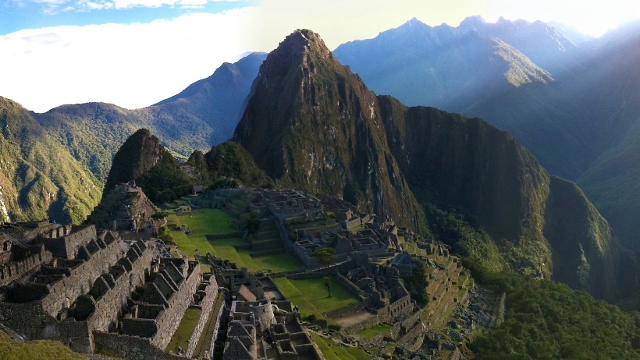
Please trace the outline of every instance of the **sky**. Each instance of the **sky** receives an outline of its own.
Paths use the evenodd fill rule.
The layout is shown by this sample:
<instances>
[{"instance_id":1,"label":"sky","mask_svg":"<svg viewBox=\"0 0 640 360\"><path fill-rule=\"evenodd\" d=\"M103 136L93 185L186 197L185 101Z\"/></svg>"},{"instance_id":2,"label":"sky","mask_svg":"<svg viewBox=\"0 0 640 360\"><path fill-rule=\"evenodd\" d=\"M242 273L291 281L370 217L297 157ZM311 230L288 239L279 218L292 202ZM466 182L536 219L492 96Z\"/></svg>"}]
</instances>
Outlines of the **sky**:
<instances>
[{"instance_id":1,"label":"sky","mask_svg":"<svg viewBox=\"0 0 640 360\"><path fill-rule=\"evenodd\" d=\"M640 17L640 2L623 0L298 0L3 0L0 4L0 95L18 102L29 110L43 112L59 105L97 101L111 103L130 109L148 106L176 94L197 80L208 77L224 62L234 62L250 51L270 52L287 35L296 29L307 28L319 33L331 50L344 42L375 37L380 32L397 27L414 17L428 25L435 26L445 23L456 27L466 16L481 15L487 22L495 22L498 18L552 21L557 21L571 25L581 32L599 36L626 20Z\"/></svg>"}]
</instances>

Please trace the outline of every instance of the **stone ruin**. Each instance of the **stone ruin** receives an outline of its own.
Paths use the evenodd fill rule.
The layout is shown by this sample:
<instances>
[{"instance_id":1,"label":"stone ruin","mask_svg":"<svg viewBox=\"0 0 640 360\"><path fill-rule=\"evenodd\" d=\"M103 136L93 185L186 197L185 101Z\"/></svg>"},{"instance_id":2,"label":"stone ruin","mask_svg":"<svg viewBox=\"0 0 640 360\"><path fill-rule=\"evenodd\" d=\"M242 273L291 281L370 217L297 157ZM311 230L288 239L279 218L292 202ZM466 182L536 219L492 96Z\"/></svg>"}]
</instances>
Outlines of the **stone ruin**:
<instances>
[{"instance_id":1,"label":"stone ruin","mask_svg":"<svg viewBox=\"0 0 640 360\"><path fill-rule=\"evenodd\" d=\"M308 333L300 324L296 314L282 310L268 300L264 299L255 302L233 301L230 311L226 342L223 355L223 360L288 359L286 360L323 359Z\"/></svg>"},{"instance_id":2,"label":"stone ruin","mask_svg":"<svg viewBox=\"0 0 640 360\"><path fill-rule=\"evenodd\" d=\"M182 258L159 258L153 243L142 240L124 242L117 232L107 230L97 233L95 226L63 226L42 222L40 223L4 224L0 232L0 254L2 281L0 289L0 322L28 339L43 339L58 340L78 352L91 353L99 346L129 358L175 359L179 357L164 352L188 307L199 307L205 315L200 321L189 356L194 349L218 292L218 287L214 277L209 274L201 274L199 264Z\"/></svg>"},{"instance_id":3,"label":"stone ruin","mask_svg":"<svg viewBox=\"0 0 640 360\"><path fill-rule=\"evenodd\" d=\"M156 219L152 216L159 211L152 202L147 198L142 189L136 186L134 181L118 184L94 209L87 219L87 222L95 225L97 229L111 230L119 232L122 238L137 240L141 238L147 240L151 237L157 235L157 229L163 225L163 219Z\"/></svg>"}]
</instances>

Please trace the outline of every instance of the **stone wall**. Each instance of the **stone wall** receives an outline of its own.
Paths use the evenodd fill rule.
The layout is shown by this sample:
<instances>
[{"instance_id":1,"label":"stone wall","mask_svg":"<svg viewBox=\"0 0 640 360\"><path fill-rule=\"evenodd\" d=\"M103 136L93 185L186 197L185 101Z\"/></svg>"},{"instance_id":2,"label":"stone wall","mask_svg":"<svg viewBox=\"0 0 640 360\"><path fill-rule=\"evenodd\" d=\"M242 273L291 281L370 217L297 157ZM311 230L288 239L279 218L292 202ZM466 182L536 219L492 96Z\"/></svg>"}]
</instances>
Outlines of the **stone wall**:
<instances>
[{"instance_id":1,"label":"stone wall","mask_svg":"<svg viewBox=\"0 0 640 360\"><path fill-rule=\"evenodd\" d=\"M341 274L338 273L336 276L337 281L353 294L361 299L367 298L367 294L357 286L354 284L347 278Z\"/></svg>"},{"instance_id":2,"label":"stone wall","mask_svg":"<svg viewBox=\"0 0 640 360\"><path fill-rule=\"evenodd\" d=\"M293 244L289 237L289 232L284 225L283 226L282 220L277 220L274 222L282 240L283 240L283 244L286 250L289 252L293 251Z\"/></svg>"},{"instance_id":3,"label":"stone wall","mask_svg":"<svg viewBox=\"0 0 640 360\"><path fill-rule=\"evenodd\" d=\"M159 314L155 319L157 331L151 339L151 343L162 349L166 348L170 341L174 333L177 329L186 310L191 302L192 297L196 292L197 287L201 279L200 266L195 266L191 273L180 285L178 290L168 300L168 307Z\"/></svg>"},{"instance_id":4,"label":"stone wall","mask_svg":"<svg viewBox=\"0 0 640 360\"><path fill-rule=\"evenodd\" d=\"M91 325L91 330L108 331L111 324L115 325L119 311L121 311L122 305L126 303L127 297L135 287L143 284L145 280L145 271L149 269L151 261L153 257L154 250L150 247L146 247L141 251L141 255L132 261L130 258L123 258L118 262L127 262L132 265L127 266L118 264L125 271L119 275L113 271L109 272L119 276L114 277L114 282L105 294L96 299L95 311L90 316L87 320ZM136 243L131 247L141 250Z\"/></svg>"},{"instance_id":5,"label":"stone wall","mask_svg":"<svg viewBox=\"0 0 640 360\"><path fill-rule=\"evenodd\" d=\"M103 348L118 354L128 359L139 360L146 360L150 359L161 360L185 360L185 357L178 356L166 353L154 346L149 339L135 336L129 336L112 333L94 332L95 347Z\"/></svg>"},{"instance_id":6,"label":"stone wall","mask_svg":"<svg viewBox=\"0 0 640 360\"><path fill-rule=\"evenodd\" d=\"M27 303L0 303L0 321L11 329L30 340L39 339L55 340L60 341L74 350L82 352L92 352L92 341L89 335L89 328L86 321L77 322L73 317L60 322L43 310L41 305L41 301L34 301Z\"/></svg>"},{"instance_id":7,"label":"stone wall","mask_svg":"<svg viewBox=\"0 0 640 360\"><path fill-rule=\"evenodd\" d=\"M0 286L5 286L11 283L13 280L17 279L43 263L49 263L53 258L52 253L45 250L37 254L34 254L21 261L10 262L5 265L0 266Z\"/></svg>"},{"instance_id":8,"label":"stone wall","mask_svg":"<svg viewBox=\"0 0 640 360\"><path fill-rule=\"evenodd\" d=\"M122 305L130 291L131 279L130 275L136 274L135 282L139 283L144 280L144 269L149 266L154 250L146 248L142 255L132 263L125 257L117 262L129 261L130 271L121 266L120 276L104 266L114 262L121 250L116 240L102 249L94 253L90 259L70 270L69 274L52 285L41 285L50 292L43 299L21 303L0 302L0 321L31 339L46 339L59 340L76 351L85 352L93 352L92 330L97 328L106 330L111 322L115 320ZM67 315L66 309L75 297L80 301L74 305L73 312L87 315L76 318ZM91 282L100 284L95 290L108 289L95 300L91 295L92 290ZM132 248L140 248L135 243Z\"/></svg>"},{"instance_id":9,"label":"stone wall","mask_svg":"<svg viewBox=\"0 0 640 360\"><path fill-rule=\"evenodd\" d=\"M108 272L109 268L117 262L123 254L119 241L113 241L104 248L97 251L90 258L71 270L69 275L49 286L49 294L42 299L42 306L51 316L56 317L59 312L67 308L79 296L89 292L95 280L104 272Z\"/></svg>"},{"instance_id":10,"label":"stone wall","mask_svg":"<svg viewBox=\"0 0 640 360\"><path fill-rule=\"evenodd\" d=\"M214 276L209 277L209 283L201 283L206 285L205 289L197 291L199 295L203 296L198 305L202 311L199 319L194 329L190 338L188 347L186 351L186 356L191 357L197 345L203 330L210 316L215 316L214 314L210 314L212 309L213 304L214 304L219 291L217 283Z\"/></svg>"},{"instance_id":11,"label":"stone wall","mask_svg":"<svg viewBox=\"0 0 640 360\"><path fill-rule=\"evenodd\" d=\"M42 239L46 249L52 252L54 257L69 259L75 258L76 250L82 245L89 242L89 241L97 238L96 230L94 225L89 225L83 227L73 228L71 233L58 238Z\"/></svg>"},{"instance_id":12,"label":"stone wall","mask_svg":"<svg viewBox=\"0 0 640 360\"><path fill-rule=\"evenodd\" d=\"M357 312L362 311L366 308L363 302L358 302L349 305L345 307L339 309L324 313L326 317L333 319L339 318L351 315Z\"/></svg>"},{"instance_id":13,"label":"stone wall","mask_svg":"<svg viewBox=\"0 0 640 360\"><path fill-rule=\"evenodd\" d=\"M213 333L208 348L209 349L202 348L202 354L206 354L207 358L213 358L214 351L215 341L218 337L218 335L220 328L222 316L225 314L225 303L223 299L219 310L215 313L210 316L215 316L215 318L211 320L215 322Z\"/></svg>"},{"instance_id":14,"label":"stone wall","mask_svg":"<svg viewBox=\"0 0 640 360\"><path fill-rule=\"evenodd\" d=\"M295 280L299 280L314 279L323 278L324 276L328 276L332 273L331 272L328 268L327 270L313 271L298 273L287 275L287 278Z\"/></svg>"},{"instance_id":15,"label":"stone wall","mask_svg":"<svg viewBox=\"0 0 640 360\"><path fill-rule=\"evenodd\" d=\"M305 249L296 243L290 243L291 249L295 255L297 259L301 261L306 267L311 268L319 267L320 265L317 260L308 254Z\"/></svg>"},{"instance_id":16,"label":"stone wall","mask_svg":"<svg viewBox=\"0 0 640 360\"><path fill-rule=\"evenodd\" d=\"M91 353L94 349L93 339L91 335L90 325L85 321L76 321L72 318L67 318L66 320L61 322L58 324L59 334L58 338L66 345L70 347L73 350L77 352Z\"/></svg>"},{"instance_id":17,"label":"stone wall","mask_svg":"<svg viewBox=\"0 0 640 360\"><path fill-rule=\"evenodd\" d=\"M40 300L26 303L18 303L0 302L0 322L22 335L26 336L29 340L38 339L57 339L59 335L58 325L56 319L42 309L42 305Z\"/></svg>"}]
</instances>

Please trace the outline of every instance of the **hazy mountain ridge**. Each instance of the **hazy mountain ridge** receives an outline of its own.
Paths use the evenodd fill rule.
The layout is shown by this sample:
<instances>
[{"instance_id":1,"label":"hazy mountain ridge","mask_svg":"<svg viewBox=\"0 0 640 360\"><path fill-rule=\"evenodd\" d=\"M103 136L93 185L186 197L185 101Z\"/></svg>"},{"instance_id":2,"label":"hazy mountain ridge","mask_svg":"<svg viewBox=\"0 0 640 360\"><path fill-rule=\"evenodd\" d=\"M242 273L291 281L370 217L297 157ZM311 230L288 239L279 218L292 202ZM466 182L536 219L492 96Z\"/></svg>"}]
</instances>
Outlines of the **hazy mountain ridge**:
<instances>
[{"instance_id":1,"label":"hazy mountain ridge","mask_svg":"<svg viewBox=\"0 0 640 360\"><path fill-rule=\"evenodd\" d=\"M584 40L578 47L561 35L568 29L556 30L541 23L502 20L495 24L488 24L477 18L468 18L457 29L444 25L432 28L414 20L398 28L381 33L377 38L344 44L336 50L336 56L360 75L375 91L390 94L409 104L429 105L471 116L480 117L500 128L508 131L521 141L551 173L578 182L584 189L586 194L609 220L625 243L636 250L640 244L636 235L640 229L632 214L640 210L634 178L637 172L636 145L640 140L638 99L640 76L636 64L640 61L638 27L632 24L607 34L601 39ZM488 49L487 36L493 36L518 49L537 65L545 62L544 57L554 64L553 69L542 67L551 71L554 81L534 81L517 87L499 80L503 73L487 71L479 65L487 62L487 56L475 56L480 52L470 50L472 46L461 47L459 40L464 31L477 47ZM434 50L443 43L447 40L447 51L457 50L468 56L450 57L437 72L442 78L433 75L430 61L443 52ZM465 78L481 77L476 86L446 87L460 82L460 74L466 74ZM380 48L393 55L382 58L383 67L369 61L371 55L376 56ZM526 39L539 39L527 45ZM484 70L465 73L465 69ZM423 49L419 56L416 49Z\"/></svg>"},{"instance_id":2,"label":"hazy mountain ridge","mask_svg":"<svg viewBox=\"0 0 640 360\"><path fill-rule=\"evenodd\" d=\"M466 104L487 88L509 88L535 82L547 83L553 81L552 76L546 71L538 67L520 52L500 39L471 30L467 31L445 25L430 27L414 19L399 27L382 33L374 39L349 42L338 47L335 51L335 55L341 63L348 65L378 94L401 95L400 99L408 105L455 106L459 103ZM364 59L376 58L375 63Z\"/></svg>"}]
</instances>

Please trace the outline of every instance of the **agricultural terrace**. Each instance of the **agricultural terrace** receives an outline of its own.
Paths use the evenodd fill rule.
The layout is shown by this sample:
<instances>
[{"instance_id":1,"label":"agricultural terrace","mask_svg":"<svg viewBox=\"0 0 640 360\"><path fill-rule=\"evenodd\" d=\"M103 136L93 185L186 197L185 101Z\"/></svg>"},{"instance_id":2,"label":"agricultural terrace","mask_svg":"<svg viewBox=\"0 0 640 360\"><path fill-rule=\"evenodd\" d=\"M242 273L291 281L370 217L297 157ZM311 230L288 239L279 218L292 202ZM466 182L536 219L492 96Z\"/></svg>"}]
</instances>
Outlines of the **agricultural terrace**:
<instances>
[{"instance_id":1,"label":"agricultural terrace","mask_svg":"<svg viewBox=\"0 0 640 360\"><path fill-rule=\"evenodd\" d=\"M232 217L220 209L194 209L191 213L185 212L179 216L174 211L170 211L167 219L171 237L181 253L191 258L197 253L201 254L201 263L204 271L209 271L204 255L208 252L223 259L227 259L237 264L238 267L245 267L252 272L262 271L269 272L280 272L301 269L300 265L288 255L284 253L266 256L252 256L250 251L242 241L238 234L238 230L232 226ZM223 239L208 240L205 235L219 235L230 234ZM190 231L188 235L175 228L182 225L188 227Z\"/></svg>"},{"instance_id":2,"label":"agricultural terrace","mask_svg":"<svg viewBox=\"0 0 640 360\"><path fill-rule=\"evenodd\" d=\"M328 297L328 293L323 278L300 280L295 280L284 277L274 279L275 283L283 294L294 304L298 305L302 316L313 314L318 318L324 318L323 313L339 309L347 306L359 300L338 282L334 276L332 276L331 285L331 298Z\"/></svg>"}]
</instances>

